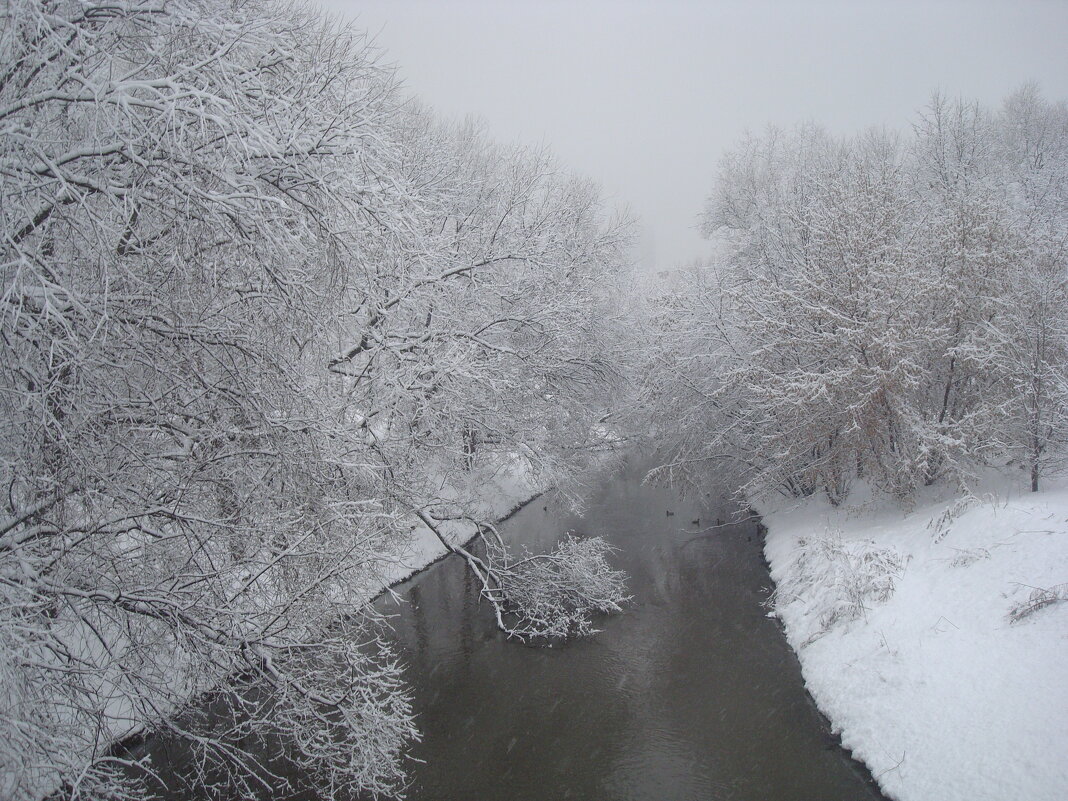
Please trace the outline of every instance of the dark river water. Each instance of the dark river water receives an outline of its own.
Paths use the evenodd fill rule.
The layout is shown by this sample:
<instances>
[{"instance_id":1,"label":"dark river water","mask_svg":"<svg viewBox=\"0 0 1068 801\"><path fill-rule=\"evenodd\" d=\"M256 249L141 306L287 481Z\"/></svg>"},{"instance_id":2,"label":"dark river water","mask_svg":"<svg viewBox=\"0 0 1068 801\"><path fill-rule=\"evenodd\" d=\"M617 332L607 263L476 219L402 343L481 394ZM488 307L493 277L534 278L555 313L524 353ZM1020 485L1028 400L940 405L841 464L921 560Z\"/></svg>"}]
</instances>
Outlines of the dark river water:
<instances>
[{"instance_id":1,"label":"dark river water","mask_svg":"<svg viewBox=\"0 0 1068 801\"><path fill-rule=\"evenodd\" d=\"M761 604L770 590L757 524L752 520L717 526L738 510L723 497L681 499L671 491L644 486L636 469L605 482L592 492L580 518L541 498L506 523L507 539L546 548L567 529L604 536L618 548L615 565L628 571L632 602L624 613L602 620L600 635L552 648L534 648L508 641L495 628L488 609L479 605L477 588L461 561L453 556L398 588L406 603L383 602L382 610L398 614L393 621L424 738L412 751L410 798L427 801L614 800L846 801L881 798L864 772L838 748L803 687L797 660Z\"/></svg>"},{"instance_id":2,"label":"dark river water","mask_svg":"<svg viewBox=\"0 0 1068 801\"><path fill-rule=\"evenodd\" d=\"M548 495L527 506L504 525L506 540L546 550L567 530L606 537L617 549L614 565L627 571L633 599L623 613L603 619L595 637L546 648L509 641L495 628L491 611L479 602L478 587L460 559L452 556L398 587L401 603L384 595L377 607L391 617L423 739L411 750L409 798L418 801L850 801L882 798L866 773L839 748L802 685L799 663L761 604L771 590L756 522L741 515L725 493L680 499L673 491L643 485L642 471L632 468L600 482L590 493L579 517ZM158 744L151 747L163 777L179 758ZM187 797L180 784L164 779L169 798Z\"/></svg>"}]
</instances>

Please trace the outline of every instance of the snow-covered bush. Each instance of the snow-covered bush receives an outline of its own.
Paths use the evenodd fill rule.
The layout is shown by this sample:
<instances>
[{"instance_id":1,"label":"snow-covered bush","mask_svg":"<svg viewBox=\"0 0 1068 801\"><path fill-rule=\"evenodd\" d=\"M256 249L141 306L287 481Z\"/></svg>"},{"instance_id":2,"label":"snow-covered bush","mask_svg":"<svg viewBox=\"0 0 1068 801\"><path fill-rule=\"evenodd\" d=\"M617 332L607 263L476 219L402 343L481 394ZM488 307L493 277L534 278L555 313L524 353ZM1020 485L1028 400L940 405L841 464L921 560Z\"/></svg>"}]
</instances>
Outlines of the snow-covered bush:
<instances>
[{"instance_id":1,"label":"snow-covered bush","mask_svg":"<svg viewBox=\"0 0 1068 801\"><path fill-rule=\"evenodd\" d=\"M927 523L927 529L933 532L934 542L938 543L945 539L951 531L952 525L961 515L984 501L971 494L967 494L960 498L950 505L939 515Z\"/></svg>"},{"instance_id":2,"label":"snow-covered bush","mask_svg":"<svg viewBox=\"0 0 1068 801\"><path fill-rule=\"evenodd\" d=\"M872 604L884 602L893 594L896 580L901 576L903 565L900 553L896 549L876 547L871 541L844 541L840 534L831 534L801 540L787 572L788 577L777 586L767 602L773 609L799 601L808 611L809 628L805 642L811 642L823 635L837 623L862 617Z\"/></svg>"},{"instance_id":3,"label":"snow-covered bush","mask_svg":"<svg viewBox=\"0 0 1068 801\"><path fill-rule=\"evenodd\" d=\"M992 558L990 552L987 548L955 548L956 554L950 561L950 567L967 567L979 561Z\"/></svg>"}]
</instances>

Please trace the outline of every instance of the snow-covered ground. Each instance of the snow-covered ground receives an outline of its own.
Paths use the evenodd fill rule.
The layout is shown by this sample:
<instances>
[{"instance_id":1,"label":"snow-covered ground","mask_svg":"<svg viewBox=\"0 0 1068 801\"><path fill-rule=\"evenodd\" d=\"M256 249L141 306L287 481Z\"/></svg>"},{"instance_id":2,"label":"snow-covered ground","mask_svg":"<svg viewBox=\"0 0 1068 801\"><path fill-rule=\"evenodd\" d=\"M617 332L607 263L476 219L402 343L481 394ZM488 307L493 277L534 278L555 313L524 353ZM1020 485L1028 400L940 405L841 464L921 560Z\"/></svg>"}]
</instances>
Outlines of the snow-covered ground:
<instances>
[{"instance_id":1,"label":"snow-covered ground","mask_svg":"<svg viewBox=\"0 0 1068 801\"><path fill-rule=\"evenodd\" d=\"M925 497L910 509L857 492L840 509L813 498L802 503L766 500L758 505L768 529L765 552L778 588L776 611L800 660L808 689L854 755L866 763L888 796L899 801L1063 801L1068 798L1068 483L1032 495L1002 479L969 499Z\"/></svg>"}]
</instances>

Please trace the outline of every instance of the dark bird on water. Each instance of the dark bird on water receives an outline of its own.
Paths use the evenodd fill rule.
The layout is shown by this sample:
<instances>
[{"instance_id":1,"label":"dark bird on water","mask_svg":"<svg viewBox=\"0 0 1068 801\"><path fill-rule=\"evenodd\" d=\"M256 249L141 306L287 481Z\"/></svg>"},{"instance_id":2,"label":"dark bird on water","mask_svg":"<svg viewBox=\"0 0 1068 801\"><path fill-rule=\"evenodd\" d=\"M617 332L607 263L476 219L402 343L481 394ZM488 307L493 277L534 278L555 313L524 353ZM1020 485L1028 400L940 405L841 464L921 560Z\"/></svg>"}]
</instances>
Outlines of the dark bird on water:
<instances>
[{"instance_id":1,"label":"dark bird on water","mask_svg":"<svg viewBox=\"0 0 1068 801\"><path fill-rule=\"evenodd\" d=\"M675 515L673 511L667 510L666 512L666 516L670 517Z\"/></svg>"}]
</instances>

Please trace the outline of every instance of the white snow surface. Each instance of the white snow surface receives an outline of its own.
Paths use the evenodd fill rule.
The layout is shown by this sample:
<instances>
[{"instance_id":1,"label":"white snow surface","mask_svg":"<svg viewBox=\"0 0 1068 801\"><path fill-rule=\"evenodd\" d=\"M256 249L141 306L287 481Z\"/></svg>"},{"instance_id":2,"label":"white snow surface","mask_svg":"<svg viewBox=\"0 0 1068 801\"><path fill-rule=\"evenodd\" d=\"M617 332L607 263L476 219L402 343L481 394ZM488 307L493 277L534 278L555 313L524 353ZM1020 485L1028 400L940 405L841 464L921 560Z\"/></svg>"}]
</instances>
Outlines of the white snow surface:
<instances>
[{"instance_id":1,"label":"white snow surface","mask_svg":"<svg viewBox=\"0 0 1068 801\"><path fill-rule=\"evenodd\" d=\"M859 490L839 509L814 498L802 502L764 499L756 504L768 529L765 551L779 594L776 611L801 662L807 688L853 755L867 764L888 797L902 801L1063 801L1068 798L1068 600L1041 604L1055 597L1068 599L1068 483L1032 495L1003 477L970 498L927 496L908 508ZM1041 607L1014 622L1013 612L1030 605ZM878 580L891 591L866 593Z\"/></svg>"}]
</instances>

